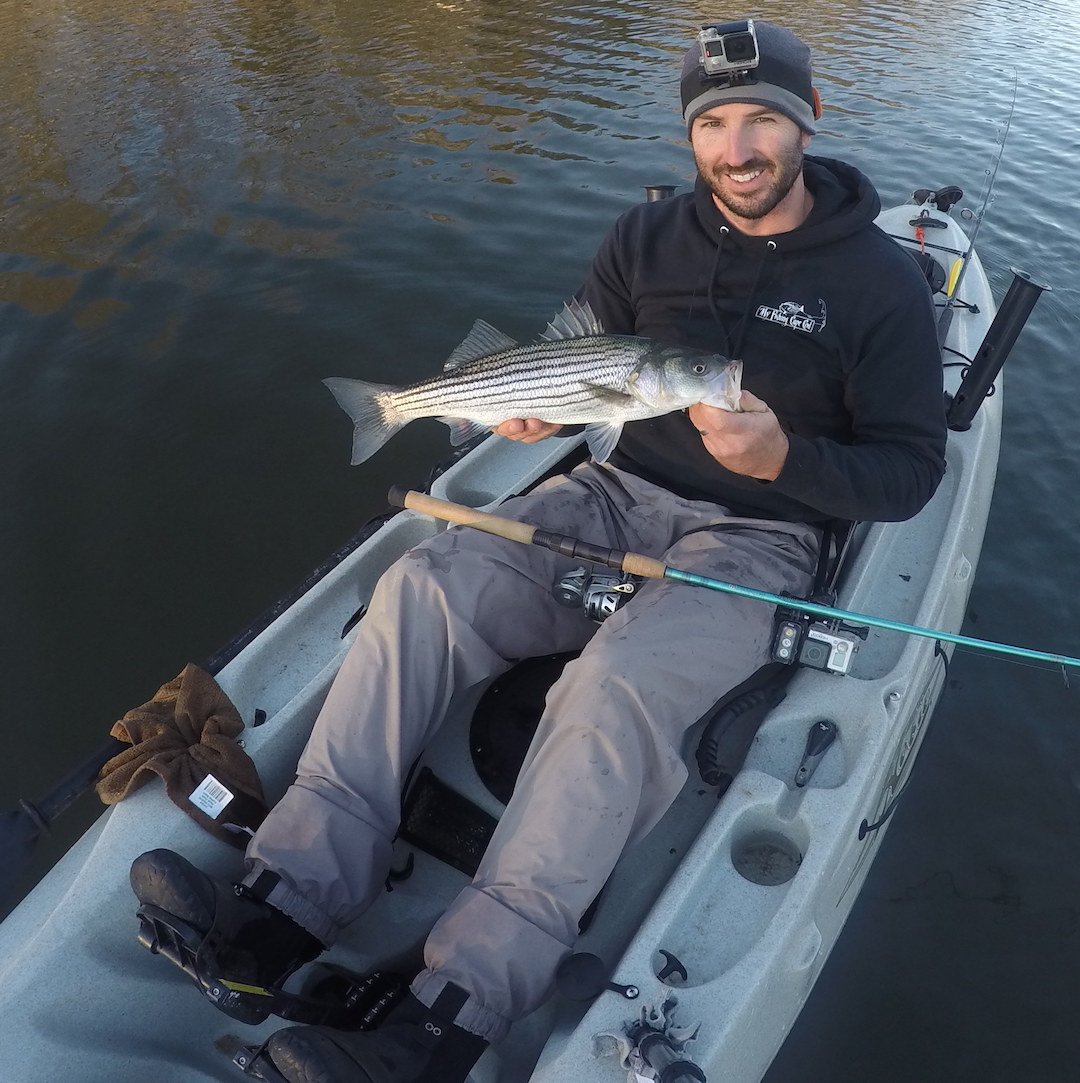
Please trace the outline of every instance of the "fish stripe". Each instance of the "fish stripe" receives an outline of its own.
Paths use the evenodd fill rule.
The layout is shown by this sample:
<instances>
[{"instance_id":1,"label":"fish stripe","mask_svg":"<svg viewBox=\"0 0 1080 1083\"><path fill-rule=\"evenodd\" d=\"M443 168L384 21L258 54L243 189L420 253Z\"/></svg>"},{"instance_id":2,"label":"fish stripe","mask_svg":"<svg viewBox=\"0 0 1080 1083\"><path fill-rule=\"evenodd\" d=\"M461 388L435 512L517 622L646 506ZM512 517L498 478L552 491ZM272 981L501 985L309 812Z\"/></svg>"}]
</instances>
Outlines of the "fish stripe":
<instances>
[{"instance_id":1,"label":"fish stripe","mask_svg":"<svg viewBox=\"0 0 1080 1083\"><path fill-rule=\"evenodd\" d=\"M562 385L553 385L553 381L542 372L512 381L494 381L490 379L473 381L446 381L405 390L394 395L394 404L399 407L411 406L418 407L423 404L449 401L460 402L470 401L485 402L511 397L516 399L530 397L537 394L557 398L592 394L586 384L595 384L620 389L624 386L630 369L604 369L580 371L570 378L564 373Z\"/></svg>"},{"instance_id":2,"label":"fish stripe","mask_svg":"<svg viewBox=\"0 0 1080 1083\"><path fill-rule=\"evenodd\" d=\"M587 373L598 372L624 375L633 369L635 363L631 360L621 363L589 358L566 365L558 365L547 362L539 363L532 361L474 372L458 372L452 375L422 382L421 387L439 386L452 381L465 387L479 381L490 382L512 378L545 377L549 379L567 378L578 379Z\"/></svg>"},{"instance_id":3,"label":"fish stripe","mask_svg":"<svg viewBox=\"0 0 1080 1083\"><path fill-rule=\"evenodd\" d=\"M424 416L435 414L466 417L479 413L508 416L564 413L575 409L604 410L589 384L622 390L629 375L651 344L631 339L612 339L596 336L583 336L578 338L528 344L467 361L448 372L392 393L392 406L405 415Z\"/></svg>"},{"instance_id":4,"label":"fish stripe","mask_svg":"<svg viewBox=\"0 0 1080 1083\"><path fill-rule=\"evenodd\" d=\"M418 407L443 402L469 402L477 405L508 400L520 400L555 401L572 400L577 401L594 398L595 394L590 387L579 384L557 389L538 383L530 386L509 386L498 388L479 388L472 392L456 389L444 389L442 394L435 392L428 394L395 396L394 405L399 408Z\"/></svg>"},{"instance_id":5,"label":"fish stripe","mask_svg":"<svg viewBox=\"0 0 1080 1083\"><path fill-rule=\"evenodd\" d=\"M497 388L509 388L524 390L538 387L580 386L586 383L612 383L618 386L623 385L629 372L614 370L584 370L570 377L566 373L553 379L551 375L541 372L522 376L515 379L491 379L456 382L451 381L405 390L399 394L421 397L448 394L464 396Z\"/></svg>"},{"instance_id":6,"label":"fish stripe","mask_svg":"<svg viewBox=\"0 0 1080 1083\"><path fill-rule=\"evenodd\" d=\"M466 381L481 378L492 379L507 375L516 375L542 371L552 375L563 373L578 373L585 369L592 370L629 371L637 362L638 358L619 358L598 357L588 354L577 358L569 356L558 359L539 357L512 359L507 362L470 370L459 369L450 374L437 377L424 383L442 382L448 378Z\"/></svg>"}]
</instances>

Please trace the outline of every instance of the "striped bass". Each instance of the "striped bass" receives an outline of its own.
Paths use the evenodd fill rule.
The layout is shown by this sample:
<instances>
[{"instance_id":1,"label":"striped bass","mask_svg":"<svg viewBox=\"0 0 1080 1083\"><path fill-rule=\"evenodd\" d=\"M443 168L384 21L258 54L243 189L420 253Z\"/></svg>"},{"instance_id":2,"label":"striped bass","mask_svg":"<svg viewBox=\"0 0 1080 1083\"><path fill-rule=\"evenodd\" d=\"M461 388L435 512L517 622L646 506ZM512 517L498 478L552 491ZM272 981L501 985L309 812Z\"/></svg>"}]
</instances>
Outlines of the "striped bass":
<instances>
[{"instance_id":1,"label":"striped bass","mask_svg":"<svg viewBox=\"0 0 1080 1083\"><path fill-rule=\"evenodd\" d=\"M638 336L606 335L588 304L574 300L564 306L535 343L520 345L480 319L446 362L443 374L403 387L335 377L323 381L354 423L352 464L363 463L410 420L434 416L451 428L451 443L459 445L511 418L535 418L554 424L584 424L587 443L594 460L604 463L615 448L625 422L657 416L701 402L734 411L739 409L742 364L722 356L664 344Z\"/></svg>"}]
</instances>

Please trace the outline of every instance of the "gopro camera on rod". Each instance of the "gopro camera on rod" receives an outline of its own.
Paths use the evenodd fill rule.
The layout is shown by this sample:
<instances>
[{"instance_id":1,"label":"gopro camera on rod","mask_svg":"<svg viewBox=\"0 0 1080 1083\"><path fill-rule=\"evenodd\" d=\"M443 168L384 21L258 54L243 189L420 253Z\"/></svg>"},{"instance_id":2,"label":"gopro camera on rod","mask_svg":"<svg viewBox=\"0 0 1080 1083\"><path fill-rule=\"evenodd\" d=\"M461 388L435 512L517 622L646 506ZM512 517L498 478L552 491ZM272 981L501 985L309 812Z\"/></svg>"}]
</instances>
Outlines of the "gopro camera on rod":
<instances>
[{"instance_id":1,"label":"gopro camera on rod","mask_svg":"<svg viewBox=\"0 0 1080 1083\"><path fill-rule=\"evenodd\" d=\"M701 53L701 65L708 76L740 76L758 66L760 57L753 19L710 26L703 26L697 35Z\"/></svg>"}]
</instances>

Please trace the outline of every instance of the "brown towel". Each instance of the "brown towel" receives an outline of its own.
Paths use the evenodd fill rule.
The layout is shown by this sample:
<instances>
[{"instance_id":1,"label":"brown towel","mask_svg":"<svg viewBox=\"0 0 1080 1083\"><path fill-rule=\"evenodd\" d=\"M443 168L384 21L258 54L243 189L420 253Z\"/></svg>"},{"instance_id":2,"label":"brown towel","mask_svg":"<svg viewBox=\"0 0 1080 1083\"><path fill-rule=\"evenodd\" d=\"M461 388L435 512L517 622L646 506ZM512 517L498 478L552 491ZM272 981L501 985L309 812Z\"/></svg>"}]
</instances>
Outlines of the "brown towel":
<instances>
[{"instance_id":1,"label":"brown towel","mask_svg":"<svg viewBox=\"0 0 1080 1083\"><path fill-rule=\"evenodd\" d=\"M238 828L256 829L268 811L255 764L234 740L245 728L240 715L213 677L197 666L189 663L177 677L159 689L150 701L128 712L110 731L113 737L133 744L103 766L96 788L103 803L115 804L157 775L163 780L169 798L208 831L234 846L245 847L251 834ZM209 773L235 795L215 820L191 803L190 795Z\"/></svg>"}]
</instances>

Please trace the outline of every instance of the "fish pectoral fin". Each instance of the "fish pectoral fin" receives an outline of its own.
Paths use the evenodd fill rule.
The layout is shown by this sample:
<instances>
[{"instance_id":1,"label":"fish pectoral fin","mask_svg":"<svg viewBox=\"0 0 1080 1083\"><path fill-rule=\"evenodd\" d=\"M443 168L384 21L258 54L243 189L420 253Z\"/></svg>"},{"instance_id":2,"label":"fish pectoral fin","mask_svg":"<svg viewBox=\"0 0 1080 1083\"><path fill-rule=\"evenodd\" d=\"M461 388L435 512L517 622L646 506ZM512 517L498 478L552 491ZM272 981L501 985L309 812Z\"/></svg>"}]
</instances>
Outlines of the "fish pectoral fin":
<instances>
[{"instance_id":1,"label":"fish pectoral fin","mask_svg":"<svg viewBox=\"0 0 1080 1083\"><path fill-rule=\"evenodd\" d=\"M516 347L518 343L484 321L478 319L474 323L468 335L455 349L444 364L444 371L450 372L470 361Z\"/></svg>"},{"instance_id":2,"label":"fish pectoral fin","mask_svg":"<svg viewBox=\"0 0 1080 1083\"><path fill-rule=\"evenodd\" d=\"M548 341L556 341L580 337L599 335L604 333L600 320L596 316L588 303L572 298L550 322L540 337Z\"/></svg>"},{"instance_id":3,"label":"fish pectoral fin","mask_svg":"<svg viewBox=\"0 0 1080 1083\"><path fill-rule=\"evenodd\" d=\"M623 427L622 421L612 423L594 423L585 427L585 438L591 454L594 460L599 463L605 463L614 450L621 435Z\"/></svg>"},{"instance_id":4,"label":"fish pectoral fin","mask_svg":"<svg viewBox=\"0 0 1080 1083\"><path fill-rule=\"evenodd\" d=\"M439 421L448 426L450 430L450 441L452 446L457 447L467 443L479 435L491 432L490 426L468 419L448 417L439 417Z\"/></svg>"},{"instance_id":5,"label":"fish pectoral fin","mask_svg":"<svg viewBox=\"0 0 1080 1083\"><path fill-rule=\"evenodd\" d=\"M618 407L624 407L637 401L634 395L622 390L599 384L583 381L580 385L585 388L601 402L610 405Z\"/></svg>"}]
</instances>

